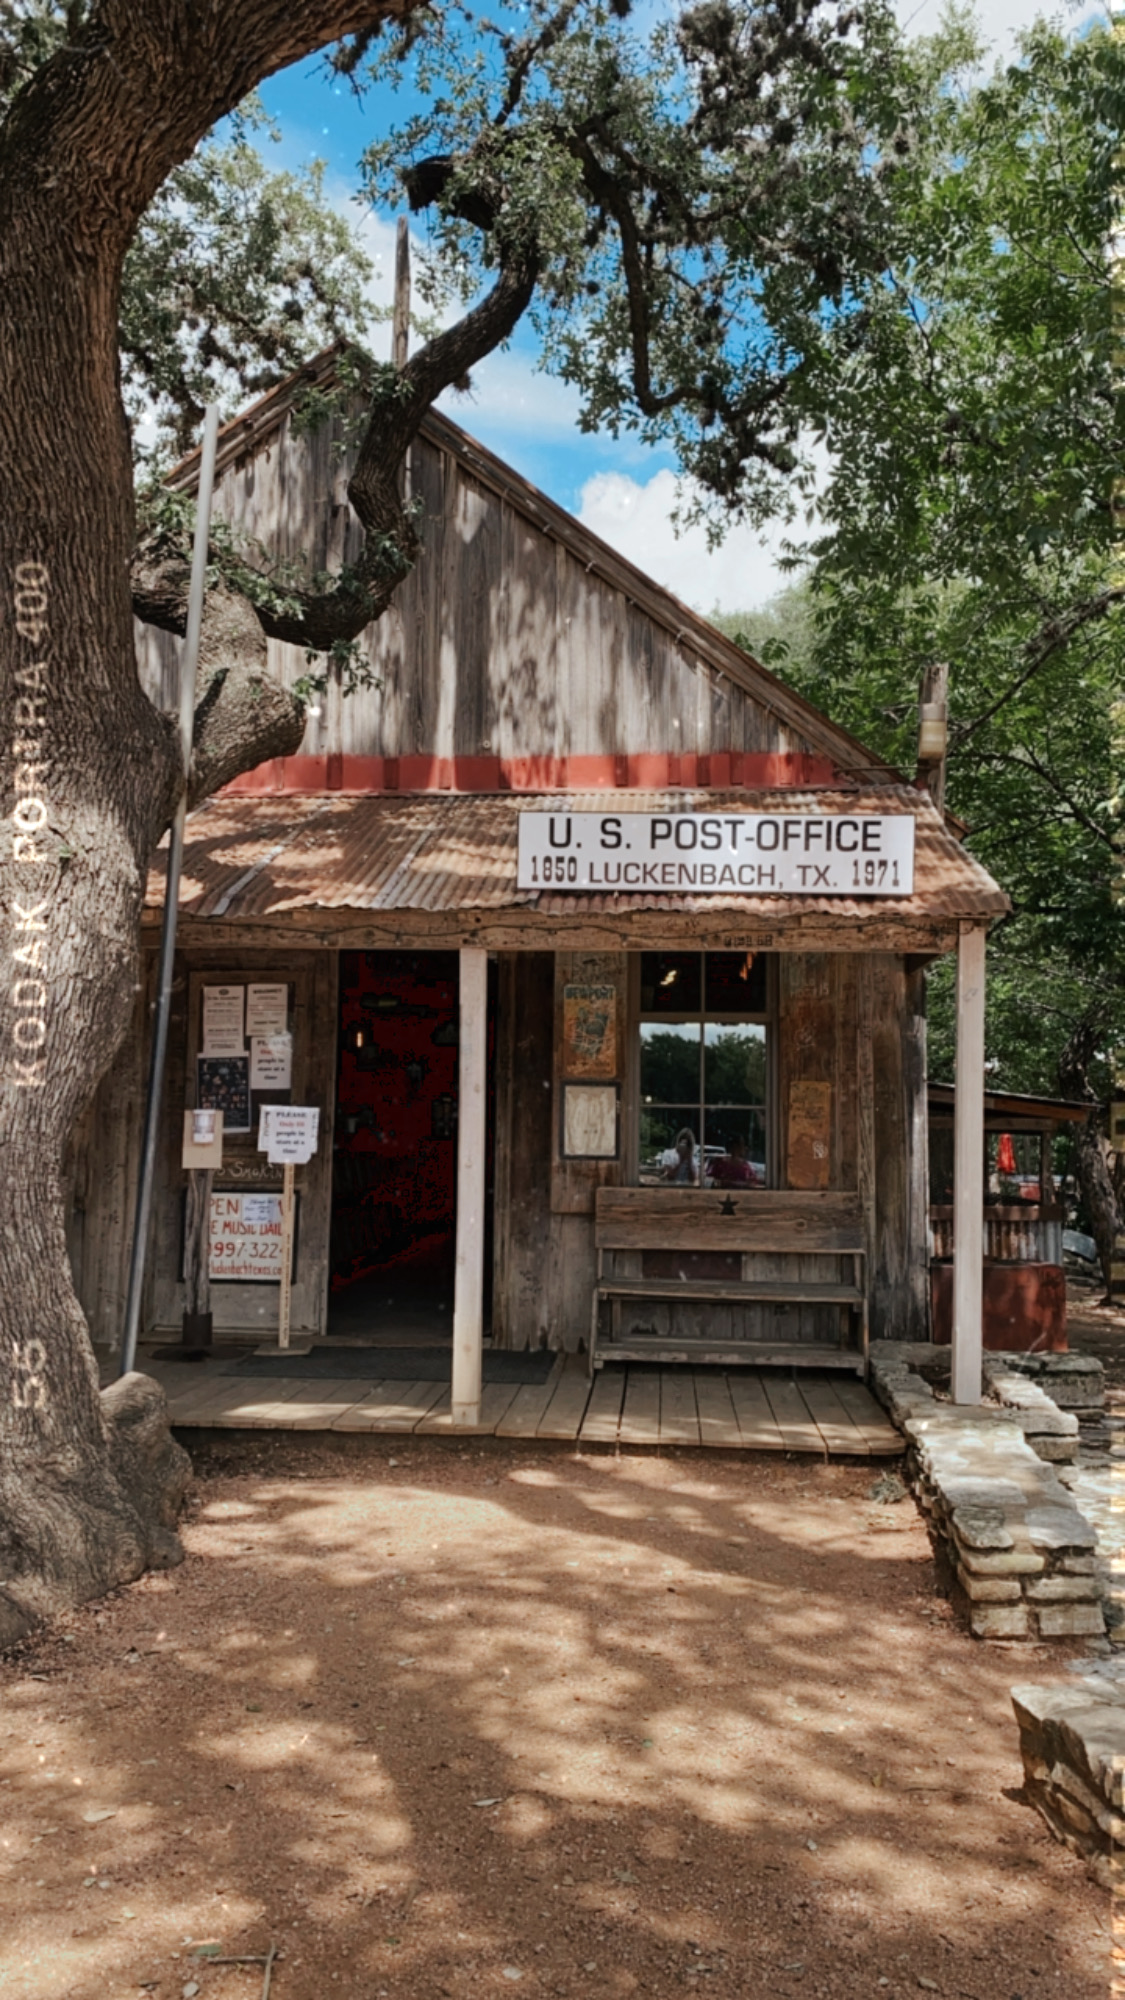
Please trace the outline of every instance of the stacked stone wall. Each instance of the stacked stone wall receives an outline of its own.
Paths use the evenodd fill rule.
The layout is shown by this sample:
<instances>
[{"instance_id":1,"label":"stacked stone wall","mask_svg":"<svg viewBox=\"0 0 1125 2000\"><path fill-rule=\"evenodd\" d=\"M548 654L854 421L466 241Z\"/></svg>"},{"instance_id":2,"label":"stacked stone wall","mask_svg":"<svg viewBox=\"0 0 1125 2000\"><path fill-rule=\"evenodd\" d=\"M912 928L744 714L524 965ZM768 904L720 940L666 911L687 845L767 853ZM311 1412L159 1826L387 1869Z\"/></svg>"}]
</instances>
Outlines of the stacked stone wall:
<instances>
[{"instance_id":1,"label":"stacked stone wall","mask_svg":"<svg viewBox=\"0 0 1125 2000\"><path fill-rule=\"evenodd\" d=\"M1114 1873L1114 1851L1125 1846L1121 1774L1125 1771L1125 1693L1113 1684L1089 1678L1067 1686L1016 1686L1011 1693L1018 1726L1027 1797L1058 1839L1087 1860L1093 1871L1106 1885L1120 1889L1122 1879Z\"/></svg>"},{"instance_id":2,"label":"stacked stone wall","mask_svg":"<svg viewBox=\"0 0 1125 2000\"><path fill-rule=\"evenodd\" d=\"M1077 1422L1037 1385L1006 1365L1011 1357L990 1357L993 1376L1005 1398L968 1408L942 1400L928 1374L941 1381L940 1350L880 1342L872 1349L871 1386L907 1439L906 1471L929 1527L939 1565L964 1605L970 1630L981 1639L1057 1641L1081 1637L1105 1640L1105 1624L1094 1531L1049 1462L1077 1451Z\"/></svg>"}]
</instances>

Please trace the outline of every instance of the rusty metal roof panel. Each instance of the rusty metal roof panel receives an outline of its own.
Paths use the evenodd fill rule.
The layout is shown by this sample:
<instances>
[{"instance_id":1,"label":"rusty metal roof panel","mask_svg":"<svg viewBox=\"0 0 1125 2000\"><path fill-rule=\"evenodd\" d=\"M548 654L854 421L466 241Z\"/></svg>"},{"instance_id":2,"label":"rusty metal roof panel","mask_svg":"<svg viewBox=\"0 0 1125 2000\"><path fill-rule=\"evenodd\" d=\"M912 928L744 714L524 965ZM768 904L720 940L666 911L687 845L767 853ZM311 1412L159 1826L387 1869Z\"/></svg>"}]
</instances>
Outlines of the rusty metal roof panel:
<instances>
[{"instance_id":1,"label":"rusty metal roof panel","mask_svg":"<svg viewBox=\"0 0 1125 2000\"><path fill-rule=\"evenodd\" d=\"M998 917L1010 907L1002 890L949 831L926 795L904 785L862 788L700 791L688 790L474 794L438 793L215 798L189 819L180 908L185 916L255 922L307 909L380 912L520 908L554 918L635 911L724 912L775 923L788 914L821 915L861 925L881 916L939 920ZM915 887L910 897L852 899L836 896L539 893L516 888L518 821L522 811L574 812L904 812L916 820ZM148 904L162 902L164 860L159 855L150 878Z\"/></svg>"}]
</instances>

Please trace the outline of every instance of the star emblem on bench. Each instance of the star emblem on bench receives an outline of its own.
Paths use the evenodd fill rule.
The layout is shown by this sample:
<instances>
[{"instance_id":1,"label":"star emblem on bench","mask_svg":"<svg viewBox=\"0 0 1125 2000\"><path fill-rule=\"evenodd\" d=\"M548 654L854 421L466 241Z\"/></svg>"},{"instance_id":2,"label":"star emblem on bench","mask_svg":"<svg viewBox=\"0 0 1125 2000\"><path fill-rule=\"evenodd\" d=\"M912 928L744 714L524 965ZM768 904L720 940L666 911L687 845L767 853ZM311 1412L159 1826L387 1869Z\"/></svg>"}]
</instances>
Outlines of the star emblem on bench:
<instances>
[{"instance_id":1,"label":"star emblem on bench","mask_svg":"<svg viewBox=\"0 0 1125 2000\"><path fill-rule=\"evenodd\" d=\"M736 1208L733 1198L728 1194L721 1203L719 1212L724 1215L731 1216L736 1215Z\"/></svg>"}]
</instances>

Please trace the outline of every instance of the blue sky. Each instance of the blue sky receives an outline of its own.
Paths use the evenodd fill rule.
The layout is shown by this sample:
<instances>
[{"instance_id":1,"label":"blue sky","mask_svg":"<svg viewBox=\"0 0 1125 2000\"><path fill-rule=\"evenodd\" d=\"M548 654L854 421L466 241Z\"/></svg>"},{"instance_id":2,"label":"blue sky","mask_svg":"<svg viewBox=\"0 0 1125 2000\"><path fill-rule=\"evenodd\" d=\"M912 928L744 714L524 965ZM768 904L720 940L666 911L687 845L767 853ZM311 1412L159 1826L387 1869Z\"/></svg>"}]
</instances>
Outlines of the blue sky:
<instances>
[{"instance_id":1,"label":"blue sky","mask_svg":"<svg viewBox=\"0 0 1125 2000\"><path fill-rule=\"evenodd\" d=\"M642 448L632 440L584 435L577 426L577 397L564 385L536 371L537 347L531 329L519 328L506 352L491 356L476 372L470 397L447 396L443 405L452 417L653 576L701 611L746 609L767 601L784 580L778 571L776 540L736 528L719 550L709 551L700 529L677 537L671 518L677 496L672 455ZM318 57L281 73L263 86L260 95L281 130L281 145L267 148L272 160L293 167L319 157L326 163L330 194L361 229L379 272L375 298L390 301L393 260L393 217L363 211L350 200L358 184L357 163L366 145L404 114L405 101L386 89L359 100L348 85L332 78ZM1006 53L1018 28L1040 11L1079 17L1066 0L977 0L977 14L996 53ZM895 0L902 20L920 34L937 24L942 0Z\"/></svg>"}]
</instances>

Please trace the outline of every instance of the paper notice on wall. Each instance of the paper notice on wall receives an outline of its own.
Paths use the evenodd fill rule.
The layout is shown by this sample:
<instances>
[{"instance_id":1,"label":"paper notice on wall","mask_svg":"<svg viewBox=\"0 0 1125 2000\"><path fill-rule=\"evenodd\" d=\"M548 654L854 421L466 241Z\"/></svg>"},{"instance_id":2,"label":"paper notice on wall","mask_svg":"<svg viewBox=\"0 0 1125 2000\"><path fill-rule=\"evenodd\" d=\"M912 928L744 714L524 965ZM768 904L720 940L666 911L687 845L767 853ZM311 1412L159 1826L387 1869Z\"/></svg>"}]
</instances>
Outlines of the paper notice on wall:
<instances>
[{"instance_id":1,"label":"paper notice on wall","mask_svg":"<svg viewBox=\"0 0 1125 2000\"><path fill-rule=\"evenodd\" d=\"M810 1190L826 1188L829 1183L832 1113L832 1086L828 1081L793 1080L789 1088L789 1100L787 1180L790 1188Z\"/></svg>"},{"instance_id":2,"label":"paper notice on wall","mask_svg":"<svg viewBox=\"0 0 1125 2000\"><path fill-rule=\"evenodd\" d=\"M261 1107L258 1149L266 1151L269 1162L274 1165L306 1164L316 1152L319 1122L319 1109L315 1107L272 1105Z\"/></svg>"},{"instance_id":3,"label":"paper notice on wall","mask_svg":"<svg viewBox=\"0 0 1125 2000\"><path fill-rule=\"evenodd\" d=\"M241 984L203 987L202 1054L206 1056L241 1056L244 1052L244 1011L245 989Z\"/></svg>"},{"instance_id":4,"label":"paper notice on wall","mask_svg":"<svg viewBox=\"0 0 1125 2000\"><path fill-rule=\"evenodd\" d=\"M255 1091L282 1091L291 1088L292 1062L292 1037L286 1032L269 1035L256 1035L251 1037L250 1076L251 1089Z\"/></svg>"},{"instance_id":5,"label":"paper notice on wall","mask_svg":"<svg viewBox=\"0 0 1125 2000\"><path fill-rule=\"evenodd\" d=\"M251 984L246 987L246 1034L251 1037L273 1037L285 1034L288 1027L288 986L284 984Z\"/></svg>"},{"instance_id":6,"label":"paper notice on wall","mask_svg":"<svg viewBox=\"0 0 1125 2000\"><path fill-rule=\"evenodd\" d=\"M241 1213L246 1224L261 1227L281 1220L281 1196L273 1194L252 1195L246 1194L241 1197Z\"/></svg>"}]
</instances>

